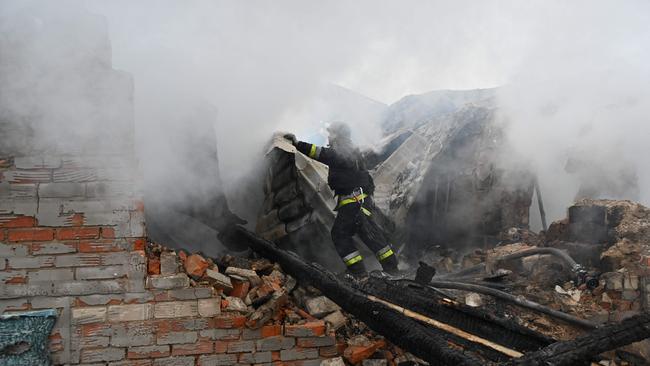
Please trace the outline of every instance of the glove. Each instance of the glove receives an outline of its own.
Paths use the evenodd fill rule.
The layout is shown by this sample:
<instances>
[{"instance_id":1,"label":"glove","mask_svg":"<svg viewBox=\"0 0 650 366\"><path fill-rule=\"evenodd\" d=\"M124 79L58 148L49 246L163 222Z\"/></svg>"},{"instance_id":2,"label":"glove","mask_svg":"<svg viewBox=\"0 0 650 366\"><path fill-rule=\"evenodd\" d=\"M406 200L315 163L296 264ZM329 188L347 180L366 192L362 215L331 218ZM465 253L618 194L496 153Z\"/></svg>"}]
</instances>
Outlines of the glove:
<instances>
[{"instance_id":1,"label":"glove","mask_svg":"<svg viewBox=\"0 0 650 366\"><path fill-rule=\"evenodd\" d=\"M289 134L285 134L283 137L288 140L293 144L291 145L296 145L297 141L297 139L295 135L290 133Z\"/></svg>"}]
</instances>

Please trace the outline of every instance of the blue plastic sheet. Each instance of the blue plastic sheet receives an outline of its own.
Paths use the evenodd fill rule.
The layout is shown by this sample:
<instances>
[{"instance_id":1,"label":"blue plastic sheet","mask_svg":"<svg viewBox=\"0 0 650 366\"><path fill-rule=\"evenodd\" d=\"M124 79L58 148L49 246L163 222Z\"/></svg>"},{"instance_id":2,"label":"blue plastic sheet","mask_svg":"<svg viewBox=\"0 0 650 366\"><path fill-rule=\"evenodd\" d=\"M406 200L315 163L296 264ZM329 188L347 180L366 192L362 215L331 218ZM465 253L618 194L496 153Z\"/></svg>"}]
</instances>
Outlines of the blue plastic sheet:
<instances>
[{"instance_id":1,"label":"blue plastic sheet","mask_svg":"<svg viewBox=\"0 0 650 366\"><path fill-rule=\"evenodd\" d=\"M49 350L49 336L56 321L57 313L54 309L43 310L17 313L13 313L0 315L0 365L5 366L31 366L50 365Z\"/></svg>"}]
</instances>

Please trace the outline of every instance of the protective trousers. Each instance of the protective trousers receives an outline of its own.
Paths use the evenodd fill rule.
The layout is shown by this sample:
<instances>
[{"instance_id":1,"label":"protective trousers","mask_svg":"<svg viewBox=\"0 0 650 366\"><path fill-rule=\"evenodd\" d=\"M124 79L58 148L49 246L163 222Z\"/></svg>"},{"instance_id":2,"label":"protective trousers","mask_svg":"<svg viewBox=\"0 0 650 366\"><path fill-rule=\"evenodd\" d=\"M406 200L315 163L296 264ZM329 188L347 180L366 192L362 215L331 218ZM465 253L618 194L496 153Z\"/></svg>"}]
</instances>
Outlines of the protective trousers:
<instances>
[{"instance_id":1,"label":"protective trousers","mask_svg":"<svg viewBox=\"0 0 650 366\"><path fill-rule=\"evenodd\" d=\"M393 274L397 273L397 258L390 245L384 232L374 219L372 212L377 210L369 197L362 201L357 201L349 202L342 205L339 202L338 212L331 231L332 240L338 253L341 257L346 265L349 271L354 274L361 274L366 272L362 255L357 249L354 243L353 236L357 234L368 248L374 252L384 271Z\"/></svg>"}]
</instances>

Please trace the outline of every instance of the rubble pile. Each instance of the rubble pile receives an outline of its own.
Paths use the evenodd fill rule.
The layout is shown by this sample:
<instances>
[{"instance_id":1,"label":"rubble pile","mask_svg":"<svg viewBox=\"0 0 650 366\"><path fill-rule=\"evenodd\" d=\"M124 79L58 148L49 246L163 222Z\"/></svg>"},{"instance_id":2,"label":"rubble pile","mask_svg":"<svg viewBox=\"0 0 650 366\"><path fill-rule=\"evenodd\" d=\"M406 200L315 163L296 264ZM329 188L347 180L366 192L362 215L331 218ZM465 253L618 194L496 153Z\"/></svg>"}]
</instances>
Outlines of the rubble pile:
<instances>
[{"instance_id":1,"label":"rubble pile","mask_svg":"<svg viewBox=\"0 0 650 366\"><path fill-rule=\"evenodd\" d=\"M642 205L628 201L600 200L581 200L569 208L567 218L553 223L547 232L536 235L528 231L513 228L499 235L503 242L493 249L476 249L464 254L441 248L427 253L426 259L435 265L441 278L468 283L479 283L537 303L550 309L560 311L591 322L595 325L619 322L648 310L650 301L650 210ZM467 291L445 290L468 305L488 309L495 314L515 320L522 325L558 340L571 340L589 330L558 319L487 295ZM612 362L643 358L650 361L650 343L645 340L611 353ZM515 253L523 253L537 248L557 248L569 254L578 264L574 269L558 256L547 254L530 255L513 260L502 260ZM480 267L482 271L474 273L467 269ZM468 274L455 277L453 273Z\"/></svg>"},{"instance_id":2,"label":"rubble pile","mask_svg":"<svg viewBox=\"0 0 650 366\"><path fill-rule=\"evenodd\" d=\"M387 342L384 338L371 330L363 323L344 311L313 286L300 286L294 278L284 273L279 265L262 258L252 259L225 255L215 260L199 253L188 253L183 250L176 251L156 243L149 243L147 249L149 282L155 282L159 279L185 284L192 288L213 288L213 295L221 298L220 311L244 329L244 334L258 332L263 336L283 334L296 337L296 346L303 348L318 348L317 356L327 365L354 365L375 366L425 363L420 359ZM149 286L161 286L153 283Z\"/></svg>"}]
</instances>

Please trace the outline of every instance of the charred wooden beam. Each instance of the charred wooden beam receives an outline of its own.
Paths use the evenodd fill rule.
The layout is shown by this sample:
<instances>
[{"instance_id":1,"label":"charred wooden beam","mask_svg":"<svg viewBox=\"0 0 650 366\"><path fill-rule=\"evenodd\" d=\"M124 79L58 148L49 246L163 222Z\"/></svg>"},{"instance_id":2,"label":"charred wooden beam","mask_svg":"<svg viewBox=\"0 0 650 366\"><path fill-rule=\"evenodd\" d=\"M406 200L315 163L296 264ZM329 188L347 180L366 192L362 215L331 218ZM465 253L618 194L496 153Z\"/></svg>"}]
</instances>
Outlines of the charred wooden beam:
<instances>
[{"instance_id":1,"label":"charred wooden beam","mask_svg":"<svg viewBox=\"0 0 650 366\"><path fill-rule=\"evenodd\" d=\"M543 366L551 365L555 366L586 365L601 353L650 337L650 313L644 313L629 318L619 323L602 327L592 331L574 340L554 343L536 352L530 353L521 358L511 361L510 365Z\"/></svg>"},{"instance_id":2,"label":"charred wooden beam","mask_svg":"<svg viewBox=\"0 0 650 366\"><path fill-rule=\"evenodd\" d=\"M260 238L242 227L236 227L230 235L233 240L238 240L246 243L254 250L266 258L279 263L285 271L299 280L310 284L319 289L325 295L334 301L346 311L354 315L375 331L385 336L388 340L427 361L432 365L480 365L486 363L475 355L457 350L438 332L425 325L406 316L382 303L370 300L364 293L354 289L339 279L330 272L316 265L306 263L295 254L280 249L273 243Z\"/></svg>"},{"instance_id":3,"label":"charred wooden beam","mask_svg":"<svg viewBox=\"0 0 650 366\"><path fill-rule=\"evenodd\" d=\"M495 341L500 344L522 352L535 351L551 344L556 340L524 327L512 320L500 318L482 310L474 308L448 300L436 292L425 286L409 281L395 281L371 276L361 289L368 293L400 305L408 309L425 315L481 337Z\"/></svg>"}]
</instances>

